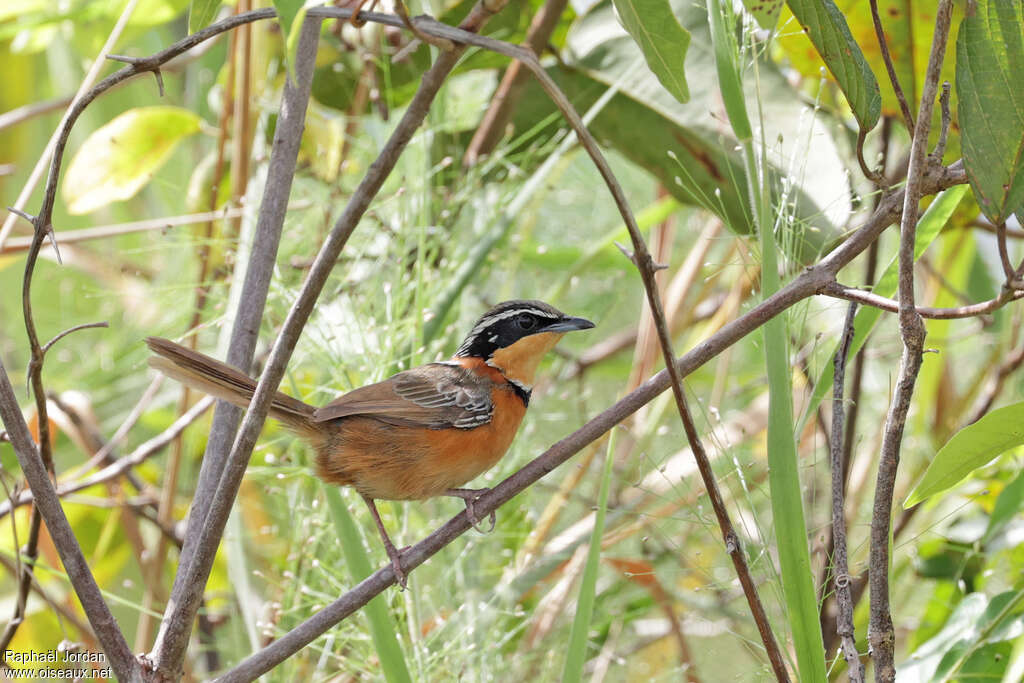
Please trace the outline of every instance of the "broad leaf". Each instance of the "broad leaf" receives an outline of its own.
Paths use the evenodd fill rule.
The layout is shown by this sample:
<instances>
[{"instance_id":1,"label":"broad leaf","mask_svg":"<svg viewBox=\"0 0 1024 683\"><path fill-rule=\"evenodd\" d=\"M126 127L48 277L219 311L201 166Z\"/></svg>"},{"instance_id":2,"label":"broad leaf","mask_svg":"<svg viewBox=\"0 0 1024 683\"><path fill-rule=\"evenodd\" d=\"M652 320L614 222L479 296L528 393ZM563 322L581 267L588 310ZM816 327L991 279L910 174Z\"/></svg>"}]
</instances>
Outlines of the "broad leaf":
<instances>
[{"instance_id":1,"label":"broad leaf","mask_svg":"<svg viewBox=\"0 0 1024 683\"><path fill-rule=\"evenodd\" d=\"M878 121L881 110L881 98L878 83L853 37L843 15L832 0L788 0L789 7L814 45L845 95L862 130L871 130Z\"/></svg>"},{"instance_id":2,"label":"broad leaf","mask_svg":"<svg viewBox=\"0 0 1024 683\"><path fill-rule=\"evenodd\" d=\"M1007 591L989 599L981 592L970 593L962 600L939 633L916 649L908 661L897 667L896 683L914 683L918 681L946 681L959 674L958 680L1000 680L1010 660L1011 642L1024 634L1024 622L1021 617L1022 591Z\"/></svg>"},{"instance_id":3,"label":"broad leaf","mask_svg":"<svg viewBox=\"0 0 1024 683\"><path fill-rule=\"evenodd\" d=\"M70 163L63 182L63 195L70 213L81 214L91 212L112 202L130 198L149 182L153 175L167 160L179 141L199 131L200 117L189 110L166 106L130 109L90 135L80 148Z\"/></svg>"},{"instance_id":4,"label":"broad leaf","mask_svg":"<svg viewBox=\"0 0 1024 683\"><path fill-rule=\"evenodd\" d=\"M957 40L956 86L959 99L959 114L964 162L969 180L982 210L992 222L999 224L1024 206L1024 90L1021 86L1021 76L1024 71L1024 4L1002 0L978 0L975 13L963 19Z\"/></svg>"},{"instance_id":5,"label":"broad leaf","mask_svg":"<svg viewBox=\"0 0 1024 683\"><path fill-rule=\"evenodd\" d=\"M991 411L979 420L959 431L940 449L917 485L907 498L904 507L908 508L936 495L952 488L975 470L986 465L995 458L1005 452L1024 443L1024 401Z\"/></svg>"},{"instance_id":6,"label":"broad leaf","mask_svg":"<svg viewBox=\"0 0 1024 683\"><path fill-rule=\"evenodd\" d=\"M641 48L648 66L668 92L681 103L687 102L690 97L684 71L684 62L691 35L680 24L667 0L613 0L614 7L621 23Z\"/></svg>"}]
</instances>

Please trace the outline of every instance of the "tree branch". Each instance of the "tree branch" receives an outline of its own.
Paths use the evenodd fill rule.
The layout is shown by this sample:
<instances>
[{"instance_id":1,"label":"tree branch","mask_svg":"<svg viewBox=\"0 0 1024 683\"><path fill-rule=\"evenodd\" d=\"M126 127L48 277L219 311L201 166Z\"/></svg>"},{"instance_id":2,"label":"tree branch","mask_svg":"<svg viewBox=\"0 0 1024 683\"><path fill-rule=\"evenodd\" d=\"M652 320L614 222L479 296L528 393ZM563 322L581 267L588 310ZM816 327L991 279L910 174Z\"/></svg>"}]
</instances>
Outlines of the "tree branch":
<instances>
[{"instance_id":1,"label":"tree branch","mask_svg":"<svg viewBox=\"0 0 1024 683\"><path fill-rule=\"evenodd\" d=\"M0 360L0 414L23 472L36 497L35 504L45 522L65 569L92 627L106 654L111 667L121 681L139 681L140 668L105 601L65 515L44 464L19 408L14 390L4 367ZM47 431L47 425L41 422L40 433Z\"/></svg>"},{"instance_id":2,"label":"tree branch","mask_svg":"<svg viewBox=\"0 0 1024 683\"><path fill-rule=\"evenodd\" d=\"M889 551L892 504L902 438L915 384L921 365L926 328L915 306L914 279L914 251L919 200L923 196L922 181L929 165L926 154L931 121L950 24L952 0L940 0L931 52L911 150L901 224L899 254L899 326L904 345L896 389L886 419L879 463L871 524L869 563L870 601L869 641L879 683L891 683L895 678L894 648L895 636L889 602Z\"/></svg>"}]
</instances>

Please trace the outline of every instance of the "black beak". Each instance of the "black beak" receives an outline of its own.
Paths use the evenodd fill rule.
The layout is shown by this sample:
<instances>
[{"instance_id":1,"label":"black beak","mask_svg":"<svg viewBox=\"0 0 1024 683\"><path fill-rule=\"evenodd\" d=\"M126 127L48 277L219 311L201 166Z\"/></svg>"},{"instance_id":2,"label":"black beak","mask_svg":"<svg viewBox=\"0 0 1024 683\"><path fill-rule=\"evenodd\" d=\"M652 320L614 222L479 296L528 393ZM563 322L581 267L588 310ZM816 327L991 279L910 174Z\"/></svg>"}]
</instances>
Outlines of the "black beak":
<instances>
[{"instance_id":1,"label":"black beak","mask_svg":"<svg viewBox=\"0 0 1024 683\"><path fill-rule=\"evenodd\" d=\"M588 329L595 327L594 323L583 318L573 317L567 317L543 328L543 332L565 332Z\"/></svg>"}]
</instances>

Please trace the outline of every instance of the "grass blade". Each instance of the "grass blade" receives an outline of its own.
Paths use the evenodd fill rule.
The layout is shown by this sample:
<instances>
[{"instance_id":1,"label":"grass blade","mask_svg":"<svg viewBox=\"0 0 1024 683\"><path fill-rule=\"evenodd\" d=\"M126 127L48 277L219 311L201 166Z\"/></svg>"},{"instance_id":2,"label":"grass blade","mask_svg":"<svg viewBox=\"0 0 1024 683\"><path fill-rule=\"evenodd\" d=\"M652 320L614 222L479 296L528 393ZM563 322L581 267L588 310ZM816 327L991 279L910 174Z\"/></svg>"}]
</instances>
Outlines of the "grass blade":
<instances>
[{"instance_id":1,"label":"grass blade","mask_svg":"<svg viewBox=\"0 0 1024 683\"><path fill-rule=\"evenodd\" d=\"M389 614L386 598L381 594L372 599L366 606L364 610L369 622L371 634L380 662L385 679L390 683L411 683L411 677L405 661L405 657L398 640L395 625ZM360 533L343 500L340 491L335 486L327 486L324 490L329 510L354 582L361 581L372 573L373 569L363 544Z\"/></svg>"},{"instance_id":2,"label":"grass blade","mask_svg":"<svg viewBox=\"0 0 1024 683\"><path fill-rule=\"evenodd\" d=\"M576 613L571 631L562 678L563 683L582 680L584 665L586 661L587 639L594 607L597 574L612 472L613 458L617 432L613 430L610 434L605 455L594 526L591 536L590 545L579 594Z\"/></svg>"}]
</instances>

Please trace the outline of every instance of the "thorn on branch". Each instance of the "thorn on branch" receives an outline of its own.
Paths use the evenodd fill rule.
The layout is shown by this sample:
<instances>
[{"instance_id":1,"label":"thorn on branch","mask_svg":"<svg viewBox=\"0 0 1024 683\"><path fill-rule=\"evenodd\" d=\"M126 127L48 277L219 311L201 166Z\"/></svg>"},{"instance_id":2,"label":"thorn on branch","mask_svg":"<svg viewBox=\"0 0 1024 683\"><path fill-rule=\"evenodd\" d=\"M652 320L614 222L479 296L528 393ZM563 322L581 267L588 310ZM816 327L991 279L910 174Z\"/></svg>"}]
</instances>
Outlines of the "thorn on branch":
<instances>
[{"instance_id":1,"label":"thorn on branch","mask_svg":"<svg viewBox=\"0 0 1024 683\"><path fill-rule=\"evenodd\" d=\"M613 242L624 256L632 262L637 268L642 270L643 266L638 263L634 252L629 251L624 245L617 241ZM668 269L669 265L655 262L651 259L650 264L652 272Z\"/></svg>"},{"instance_id":2,"label":"thorn on branch","mask_svg":"<svg viewBox=\"0 0 1024 683\"><path fill-rule=\"evenodd\" d=\"M36 217L20 209L13 207L7 207L8 211L18 216L35 225Z\"/></svg>"},{"instance_id":3,"label":"thorn on branch","mask_svg":"<svg viewBox=\"0 0 1024 683\"><path fill-rule=\"evenodd\" d=\"M133 67L136 72L150 71L154 74L158 87L160 97L164 97L165 93L164 85L160 68L160 62L155 61L154 57L139 58L123 55L107 54L106 58L110 60L127 64Z\"/></svg>"}]
</instances>

